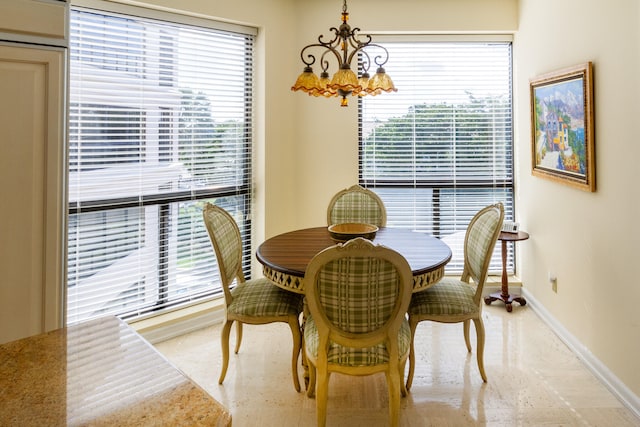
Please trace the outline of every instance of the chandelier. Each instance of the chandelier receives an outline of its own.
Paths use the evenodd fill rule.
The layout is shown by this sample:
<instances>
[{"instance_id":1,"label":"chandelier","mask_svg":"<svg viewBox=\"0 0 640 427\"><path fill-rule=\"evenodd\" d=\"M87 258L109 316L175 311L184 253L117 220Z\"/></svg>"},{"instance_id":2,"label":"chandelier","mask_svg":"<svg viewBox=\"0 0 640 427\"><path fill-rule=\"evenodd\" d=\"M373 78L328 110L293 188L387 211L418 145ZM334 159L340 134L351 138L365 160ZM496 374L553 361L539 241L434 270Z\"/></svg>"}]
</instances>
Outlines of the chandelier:
<instances>
[{"instance_id":1,"label":"chandelier","mask_svg":"<svg viewBox=\"0 0 640 427\"><path fill-rule=\"evenodd\" d=\"M331 27L330 31L334 32L334 38L329 41L324 41L324 35L318 36L318 42L306 46L301 50L300 57L305 66L303 71L290 90L295 91L301 90L311 96L341 97L341 107L349 106L347 96L351 95L356 96L377 95L383 92L393 92L397 91L391 79L386 73L383 67L388 60L388 51L380 45L373 43L370 35L363 35L363 41L359 39L359 28L351 28L347 22L349 17L346 0L344 0L342 11L342 23L339 28ZM358 52L361 59L362 66L360 78L351 69L351 62ZM319 65L322 70L319 77L313 72L312 66L316 61L316 56L310 52L316 48L323 50L319 58ZM333 54L337 61L338 69L329 79L329 60ZM370 77L368 70L373 61L378 66L375 76ZM364 49L371 48L377 55L371 55Z\"/></svg>"}]
</instances>

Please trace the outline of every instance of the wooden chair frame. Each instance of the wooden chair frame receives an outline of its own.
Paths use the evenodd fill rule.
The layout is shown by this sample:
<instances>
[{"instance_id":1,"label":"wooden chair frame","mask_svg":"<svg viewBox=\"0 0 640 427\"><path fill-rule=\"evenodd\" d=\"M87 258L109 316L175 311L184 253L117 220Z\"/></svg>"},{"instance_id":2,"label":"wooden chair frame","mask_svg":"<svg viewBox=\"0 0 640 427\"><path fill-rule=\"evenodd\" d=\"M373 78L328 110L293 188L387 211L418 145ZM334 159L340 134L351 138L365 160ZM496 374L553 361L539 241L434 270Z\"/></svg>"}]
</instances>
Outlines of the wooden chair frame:
<instances>
[{"instance_id":1,"label":"wooden chair frame","mask_svg":"<svg viewBox=\"0 0 640 427\"><path fill-rule=\"evenodd\" d=\"M504 208L501 202L486 207L479 211L471 220L465 235L464 252L464 267L460 280L445 278L433 287L420 292L436 292L436 287L455 286L475 286L472 299L472 309L453 314L437 314L429 315L416 313L420 311L416 304L417 300L422 299L423 295L414 294L408 311L409 315L409 323L411 330L411 343L409 361L409 370L406 385L407 390L411 389L415 367L415 355L414 342L417 325L421 322L427 320L445 323L456 323L463 322L464 338L468 352L472 351L469 334L470 322L474 322L477 338L477 363L483 381L487 382L483 359L485 339L485 331L482 319L482 293L487 276L492 254L498 237L500 233L504 217ZM483 243L482 253L473 255L475 263L470 261L470 238L476 231L476 225L482 226L481 222L485 217L492 221L490 229L491 233ZM447 301L441 301L445 305Z\"/></svg>"},{"instance_id":2,"label":"wooden chair frame","mask_svg":"<svg viewBox=\"0 0 640 427\"><path fill-rule=\"evenodd\" d=\"M377 206L378 211L375 220L365 217L360 217L354 213L350 220L341 222L361 222L370 223L379 227L385 227L387 220L386 209L384 204L380 197L376 193L357 184L345 189L341 190L333 196L329 203L327 211L327 225L332 225L336 223L334 210L343 198L353 196L360 199L363 204L369 199Z\"/></svg>"},{"instance_id":3,"label":"wooden chair frame","mask_svg":"<svg viewBox=\"0 0 640 427\"><path fill-rule=\"evenodd\" d=\"M406 320L405 314L410 300L413 287L413 278L410 266L402 255L388 248L373 243L363 238L356 238L345 243L333 246L324 250L314 257L308 267L305 276L305 294L310 316L317 328L319 341L317 357L307 352L308 341L305 341L306 358L309 363L310 378L308 392L309 397L316 395L318 426L325 426L326 416L329 378L331 373L338 372L343 374L360 376L384 372L387 380L389 391L389 406L391 425L397 426L399 422L400 404L400 397L406 395L404 387L404 372L408 355L408 348L403 352L399 350L398 339L401 327ZM347 332L330 321L325 312L319 292L321 273L328 263L347 258L371 258L391 263L395 269L398 278L397 285L397 294L392 312L383 325L374 330L362 333ZM369 348L384 342L388 354L388 362L374 365L366 365L352 366L329 362L327 353L331 342L342 346L352 348ZM377 279L372 272L372 278L367 280L366 286L376 286ZM357 286L362 283L349 282L349 286Z\"/></svg>"},{"instance_id":4,"label":"wooden chair frame","mask_svg":"<svg viewBox=\"0 0 640 427\"><path fill-rule=\"evenodd\" d=\"M229 338L232 324L236 321L236 339L235 354L239 352L243 331L242 324L258 325L280 322L288 323L293 337L293 348L291 362L291 368L295 390L301 391L298 375L298 361L302 343L301 329L299 319L302 308L302 296L278 288L266 278L258 278L247 281L242 270L242 243L239 229L233 217L225 210L208 202L203 209L203 217L218 263L225 301L225 318L221 335L222 355L223 359L221 372L218 383L222 384L226 375L229 361ZM231 286L235 280L237 287L244 286L264 287L266 301L260 303L280 304L293 307L299 299L299 309L295 311L290 309L288 314L269 315L243 315L231 312L229 308L234 300L234 293ZM216 221L220 228L227 227L233 227L233 235L232 244L235 248L224 247L216 230Z\"/></svg>"}]
</instances>

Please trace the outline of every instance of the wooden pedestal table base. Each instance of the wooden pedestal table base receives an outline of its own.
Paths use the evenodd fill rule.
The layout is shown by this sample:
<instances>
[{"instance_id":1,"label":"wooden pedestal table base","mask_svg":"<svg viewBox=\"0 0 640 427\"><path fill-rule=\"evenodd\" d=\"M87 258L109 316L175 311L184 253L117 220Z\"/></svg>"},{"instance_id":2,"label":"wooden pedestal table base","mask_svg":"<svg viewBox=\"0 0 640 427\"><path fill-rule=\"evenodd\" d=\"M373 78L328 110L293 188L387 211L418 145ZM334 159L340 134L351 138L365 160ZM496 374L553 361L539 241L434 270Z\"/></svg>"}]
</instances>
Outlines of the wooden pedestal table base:
<instances>
[{"instance_id":1,"label":"wooden pedestal table base","mask_svg":"<svg viewBox=\"0 0 640 427\"><path fill-rule=\"evenodd\" d=\"M512 302L517 302L522 306L526 305L526 300L521 295L515 294L509 294L508 283L508 277L506 268L507 254L507 242L515 242L525 240L529 238L529 234L523 231L519 231L516 233L501 232L498 238L501 242L502 258L502 281L501 292L492 293L484 299L485 303L489 305L496 300L504 301L507 312L512 312Z\"/></svg>"}]
</instances>

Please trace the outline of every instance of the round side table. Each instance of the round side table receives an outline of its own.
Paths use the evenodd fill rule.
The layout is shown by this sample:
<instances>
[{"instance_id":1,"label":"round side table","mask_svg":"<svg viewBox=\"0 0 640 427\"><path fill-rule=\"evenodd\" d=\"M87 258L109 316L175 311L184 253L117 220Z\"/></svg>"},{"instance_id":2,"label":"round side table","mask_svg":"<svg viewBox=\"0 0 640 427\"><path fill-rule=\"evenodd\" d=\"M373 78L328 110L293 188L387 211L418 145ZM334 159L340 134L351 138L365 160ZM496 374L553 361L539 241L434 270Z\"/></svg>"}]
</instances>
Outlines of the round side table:
<instances>
[{"instance_id":1,"label":"round side table","mask_svg":"<svg viewBox=\"0 0 640 427\"><path fill-rule=\"evenodd\" d=\"M512 302L517 302L522 306L526 305L526 300L520 294L509 294L508 283L508 277L506 268L507 254L507 242L514 242L525 240L529 238L529 234L523 231L519 231L515 233L501 232L498 238L501 242L502 258L502 281L501 292L492 293L484 299L485 303L489 305L496 300L504 301L507 312L512 312Z\"/></svg>"}]
</instances>

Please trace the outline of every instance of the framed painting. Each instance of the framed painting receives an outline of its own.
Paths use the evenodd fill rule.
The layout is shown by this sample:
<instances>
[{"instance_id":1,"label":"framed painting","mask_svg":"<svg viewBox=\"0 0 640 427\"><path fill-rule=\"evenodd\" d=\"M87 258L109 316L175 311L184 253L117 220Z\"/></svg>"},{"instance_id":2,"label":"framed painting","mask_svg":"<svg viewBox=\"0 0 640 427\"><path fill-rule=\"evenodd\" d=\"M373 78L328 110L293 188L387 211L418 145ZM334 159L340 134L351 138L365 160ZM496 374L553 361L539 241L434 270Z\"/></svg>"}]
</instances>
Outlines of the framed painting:
<instances>
[{"instance_id":1,"label":"framed painting","mask_svg":"<svg viewBox=\"0 0 640 427\"><path fill-rule=\"evenodd\" d=\"M585 191L595 191L594 123L592 63L588 62L579 65L536 77L530 80L532 147L532 175L569 185Z\"/></svg>"}]
</instances>

